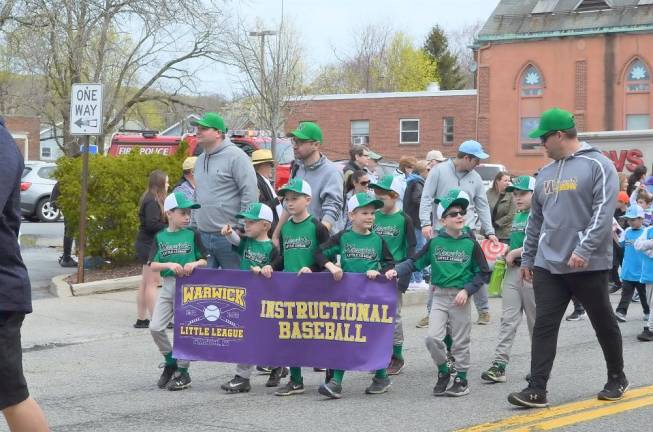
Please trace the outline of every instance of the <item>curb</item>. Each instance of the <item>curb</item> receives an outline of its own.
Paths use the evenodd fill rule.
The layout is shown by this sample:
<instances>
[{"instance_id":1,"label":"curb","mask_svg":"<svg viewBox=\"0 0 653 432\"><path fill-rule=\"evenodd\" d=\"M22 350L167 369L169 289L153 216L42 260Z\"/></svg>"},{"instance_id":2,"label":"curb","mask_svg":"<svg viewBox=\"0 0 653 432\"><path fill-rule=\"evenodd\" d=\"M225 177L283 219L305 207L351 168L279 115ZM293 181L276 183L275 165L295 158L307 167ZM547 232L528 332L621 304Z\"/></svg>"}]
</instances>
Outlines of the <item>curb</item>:
<instances>
[{"instance_id":1,"label":"curb","mask_svg":"<svg viewBox=\"0 0 653 432\"><path fill-rule=\"evenodd\" d=\"M70 274L66 274L53 277L47 290L54 296L59 297L72 297L73 293L71 287L71 285L67 282L65 280Z\"/></svg>"},{"instance_id":2,"label":"curb","mask_svg":"<svg viewBox=\"0 0 653 432\"><path fill-rule=\"evenodd\" d=\"M72 296L79 296L97 294L125 290L137 289L141 279L140 275L134 276L105 280L75 284L71 284Z\"/></svg>"}]
</instances>

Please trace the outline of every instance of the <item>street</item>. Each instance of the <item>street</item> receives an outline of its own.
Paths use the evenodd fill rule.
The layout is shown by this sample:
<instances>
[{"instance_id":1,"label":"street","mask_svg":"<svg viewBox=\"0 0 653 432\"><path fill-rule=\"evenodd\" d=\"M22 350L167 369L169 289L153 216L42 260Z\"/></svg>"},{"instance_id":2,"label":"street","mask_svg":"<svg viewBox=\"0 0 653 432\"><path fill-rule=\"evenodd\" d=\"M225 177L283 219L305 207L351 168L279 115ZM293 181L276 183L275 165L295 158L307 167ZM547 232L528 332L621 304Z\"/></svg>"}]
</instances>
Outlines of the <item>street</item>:
<instances>
[{"instance_id":1,"label":"street","mask_svg":"<svg viewBox=\"0 0 653 432\"><path fill-rule=\"evenodd\" d=\"M653 409L653 387L636 390L653 384L650 362L653 345L634 340L643 327L640 304L632 304L626 323L622 324L626 370L636 399L612 403L597 402L594 397L606 381L602 355L589 320L562 323L557 357L549 387L549 400L553 409L534 411L515 410L506 401L507 394L525 387L524 375L528 372L530 346L525 324L521 327L514 347L506 384L483 384L479 375L490 363L498 328L501 299L491 299L492 325L472 327L472 366L469 372L470 395L460 398L436 398L431 395L436 371L422 341L427 330L414 328L424 311L422 306L406 307L404 311L406 336L405 353L407 364L401 375L394 377L391 391L384 395L364 395L364 389L372 378L368 373L349 372L345 375L343 400L326 400L316 392L323 375L304 368L306 394L283 398L273 396L274 389L264 388L265 376L253 376L251 393L227 396L218 387L233 376L234 364L193 363L190 370L193 380L192 389L174 393L156 388L162 360L147 330L135 330L131 326L135 316L135 291L72 298L45 298L34 301L34 313L26 319L23 335L25 373L32 393L44 409L53 431L151 431L155 430L200 431L232 430L243 431L449 431L526 414L533 417L514 419L469 430L536 430L520 428L531 422L551 421L555 429L581 431L612 430L621 431L648 430ZM611 301L617 303L619 296L613 294ZM0 431L7 427L0 422Z\"/></svg>"}]
</instances>

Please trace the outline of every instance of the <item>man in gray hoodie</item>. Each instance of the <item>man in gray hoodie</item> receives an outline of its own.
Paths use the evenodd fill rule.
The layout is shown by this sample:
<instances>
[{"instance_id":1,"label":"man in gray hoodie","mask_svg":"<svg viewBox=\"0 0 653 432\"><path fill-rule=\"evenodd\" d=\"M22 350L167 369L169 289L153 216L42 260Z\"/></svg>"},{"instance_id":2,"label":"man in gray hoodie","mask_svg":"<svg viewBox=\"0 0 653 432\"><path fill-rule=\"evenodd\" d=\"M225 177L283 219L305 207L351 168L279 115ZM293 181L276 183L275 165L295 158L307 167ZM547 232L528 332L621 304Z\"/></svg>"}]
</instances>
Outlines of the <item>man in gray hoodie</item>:
<instances>
[{"instance_id":1,"label":"man in gray hoodie","mask_svg":"<svg viewBox=\"0 0 653 432\"><path fill-rule=\"evenodd\" d=\"M607 366L608 377L604 389L597 394L599 400L619 400L630 386L623 371L622 337L609 300L608 279L612 263L612 222L618 190L617 174L613 163L598 150L578 140L573 114L558 108L553 108L542 114L538 128L529 135L533 138L540 138L548 156L555 160L541 169L537 177L522 255L522 278L533 283L536 306L536 316L532 335L531 376L528 387L520 392L509 394L508 401L515 405L525 407L547 407L546 387L555 357L559 327L570 300L574 296L584 305L602 349Z\"/></svg>"},{"instance_id":2,"label":"man in gray hoodie","mask_svg":"<svg viewBox=\"0 0 653 432\"><path fill-rule=\"evenodd\" d=\"M219 233L225 224L237 225L236 214L245 210L250 203L257 201L258 191L255 171L247 154L226 138L227 129L221 115L207 111L202 118L193 123L197 128L198 144L205 150L198 157L194 167L195 185L195 199L202 207L193 212L193 225L200 231L201 238L208 255L208 267L212 268L239 269L239 258L226 238Z\"/></svg>"}]
</instances>

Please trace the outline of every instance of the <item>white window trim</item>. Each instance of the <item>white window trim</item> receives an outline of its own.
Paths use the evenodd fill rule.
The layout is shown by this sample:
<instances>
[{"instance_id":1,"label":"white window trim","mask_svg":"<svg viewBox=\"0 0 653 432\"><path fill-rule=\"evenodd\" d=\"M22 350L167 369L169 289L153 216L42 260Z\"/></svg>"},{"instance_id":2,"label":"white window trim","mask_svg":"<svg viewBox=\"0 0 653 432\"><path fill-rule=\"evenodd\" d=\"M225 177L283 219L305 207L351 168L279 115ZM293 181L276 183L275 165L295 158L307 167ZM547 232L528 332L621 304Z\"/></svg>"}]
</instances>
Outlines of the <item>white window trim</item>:
<instances>
[{"instance_id":1,"label":"white window trim","mask_svg":"<svg viewBox=\"0 0 653 432\"><path fill-rule=\"evenodd\" d=\"M443 145L453 145L453 144L455 140L455 118L451 116L443 116L442 119L442 141ZM452 124L452 134L451 132L452 137L451 141L447 141L446 139L447 133L447 120L451 118Z\"/></svg>"},{"instance_id":2,"label":"white window trim","mask_svg":"<svg viewBox=\"0 0 653 432\"><path fill-rule=\"evenodd\" d=\"M399 120L400 124L399 131L399 143L401 144L412 145L419 145L420 143L420 119L414 118L403 118ZM404 132L402 128L403 122L406 121L416 121L417 123L417 141L413 141L405 142L402 139L402 132ZM408 131L404 131L407 132L416 132L412 130Z\"/></svg>"}]
</instances>

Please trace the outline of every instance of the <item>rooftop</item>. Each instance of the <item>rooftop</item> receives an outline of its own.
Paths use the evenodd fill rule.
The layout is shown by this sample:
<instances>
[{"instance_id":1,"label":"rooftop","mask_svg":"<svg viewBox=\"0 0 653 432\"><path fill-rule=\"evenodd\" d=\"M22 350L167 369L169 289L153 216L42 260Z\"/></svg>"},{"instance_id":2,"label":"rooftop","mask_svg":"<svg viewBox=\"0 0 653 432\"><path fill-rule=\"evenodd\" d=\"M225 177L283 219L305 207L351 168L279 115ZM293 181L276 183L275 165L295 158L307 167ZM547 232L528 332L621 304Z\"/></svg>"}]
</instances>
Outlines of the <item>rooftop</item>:
<instances>
[{"instance_id":1,"label":"rooftop","mask_svg":"<svg viewBox=\"0 0 653 432\"><path fill-rule=\"evenodd\" d=\"M292 101L317 101L340 100L372 99L393 98L408 98L431 97L473 96L477 96L477 91L474 89L470 89L466 90L427 91L405 92L391 92L369 93L341 94L317 95L296 96L289 99Z\"/></svg>"}]
</instances>

